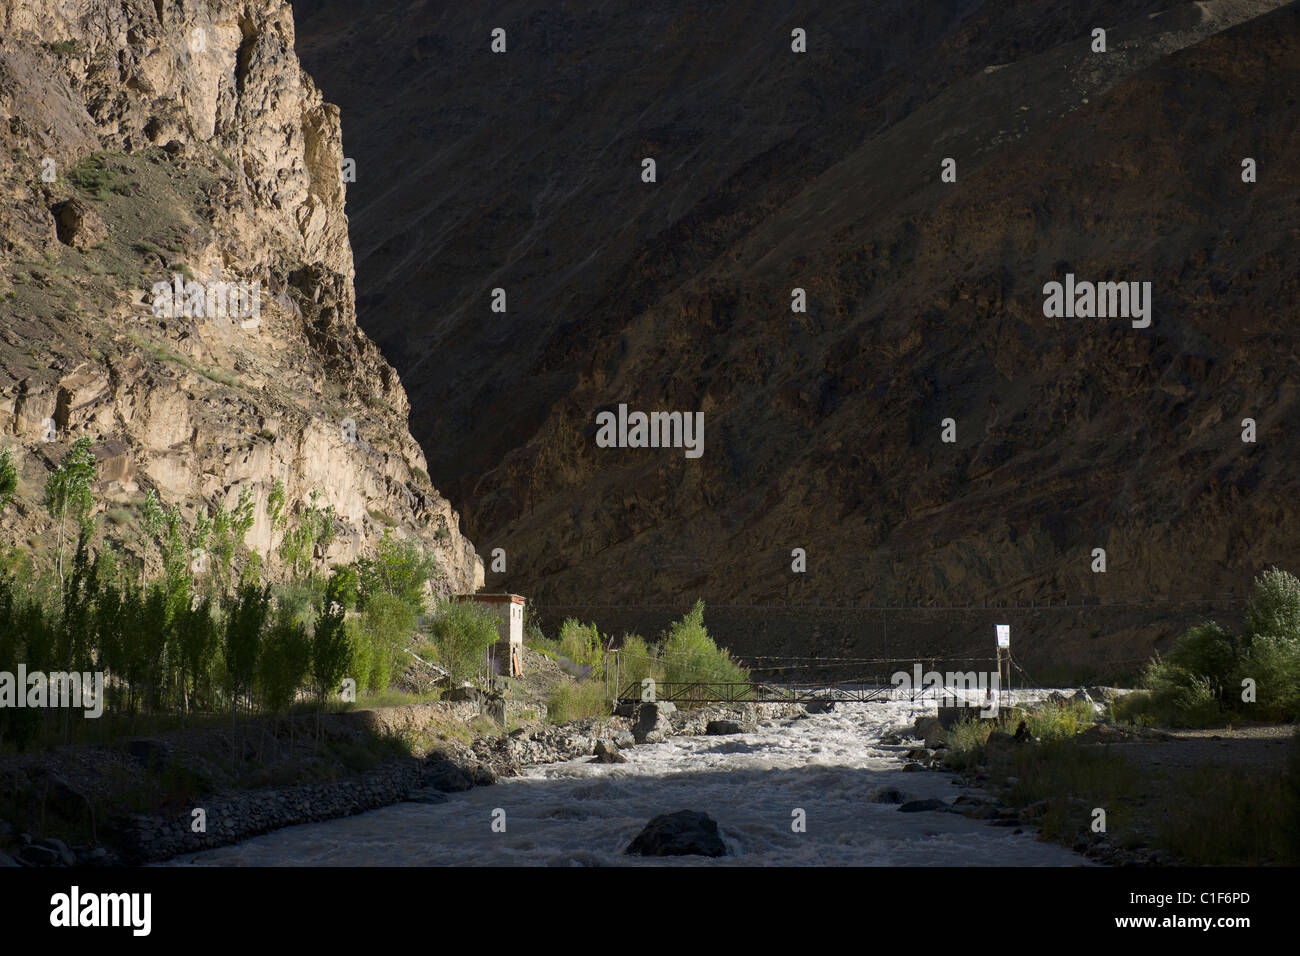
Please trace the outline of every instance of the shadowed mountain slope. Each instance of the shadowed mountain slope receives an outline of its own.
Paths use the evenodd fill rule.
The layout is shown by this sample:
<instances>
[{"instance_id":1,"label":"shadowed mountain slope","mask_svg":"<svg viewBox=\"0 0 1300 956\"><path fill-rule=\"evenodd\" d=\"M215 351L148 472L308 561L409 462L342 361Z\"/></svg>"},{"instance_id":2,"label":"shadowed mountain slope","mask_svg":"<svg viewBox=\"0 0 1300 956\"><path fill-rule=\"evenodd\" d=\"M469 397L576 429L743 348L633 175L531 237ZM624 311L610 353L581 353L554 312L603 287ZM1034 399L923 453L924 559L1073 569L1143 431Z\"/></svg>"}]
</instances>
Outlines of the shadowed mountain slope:
<instances>
[{"instance_id":1,"label":"shadowed mountain slope","mask_svg":"<svg viewBox=\"0 0 1300 956\"><path fill-rule=\"evenodd\" d=\"M482 549L505 548L509 573L487 578L554 605L707 599L725 603L998 604L1200 598L1239 592L1261 567L1300 565L1300 481L1289 466L1296 401L1300 114L1300 7L1276 2L883 3L834 5L792 13L779 4L616 5L588 15L509 3L486 19L418 4L354 21L345 3L300 2L299 53L349 117L345 152L359 160L353 203L361 323L391 357L408 386L433 479L450 494ZM1065 616L1038 629L1040 658L1137 658L1176 626L1164 609L1106 626ZM678 450L597 448L595 413L625 401L632 409L704 411L704 457L690 461ZM1045 318L1043 283L1078 279L1152 283L1152 324L1135 329L1127 318ZM876 640L860 625L834 638L838 649ZM809 54L789 52L793 27L808 29ZM507 28L509 52L490 54L489 31ZM639 181L643 156L657 158L659 182ZM492 288L507 289L508 313L490 312ZM791 573L791 549L807 549L808 573ZM958 182L939 181L944 157L957 159ZM807 314L790 312L794 287L807 290ZM1096 26L1108 29L1106 54L1089 49ZM1242 158L1257 160L1258 182L1242 182ZM1242 419L1256 420L1258 442L1242 443ZM1093 573L1093 548L1107 550L1107 573ZM942 419L956 420L956 443L941 442Z\"/></svg>"}]
</instances>

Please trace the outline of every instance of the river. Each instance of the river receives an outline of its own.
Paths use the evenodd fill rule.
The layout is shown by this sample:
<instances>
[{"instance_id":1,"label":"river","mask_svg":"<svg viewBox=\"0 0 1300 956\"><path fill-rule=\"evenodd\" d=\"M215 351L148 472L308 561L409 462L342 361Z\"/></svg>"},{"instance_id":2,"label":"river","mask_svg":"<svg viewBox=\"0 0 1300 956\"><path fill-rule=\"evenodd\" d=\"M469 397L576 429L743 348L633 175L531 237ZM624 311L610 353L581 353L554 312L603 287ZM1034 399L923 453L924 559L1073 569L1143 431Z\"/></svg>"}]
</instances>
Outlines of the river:
<instances>
[{"instance_id":1,"label":"river","mask_svg":"<svg viewBox=\"0 0 1300 956\"><path fill-rule=\"evenodd\" d=\"M1031 830L1020 834L947 812L902 813L895 804L872 801L877 792L892 787L911 797L951 800L962 791L947 772L903 772L899 748L880 745L880 737L935 705L892 701L840 705L831 713L764 723L754 733L717 737L673 737L667 742L628 749L626 764L594 764L585 759L530 768L525 775L453 795L443 804L401 804L346 818L286 828L226 847L178 857L166 865L246 866L485 865L636 865L745 866L768 865L1065 866L1088 865L1081 856L1059 845L1037 841ZM704 811L717 820L730 854L725 857L642 858L625 856L622 851L651 817L682 809ZM803 833L794 829L798 809L807 822Z\"/></svg>"}]
</instances>

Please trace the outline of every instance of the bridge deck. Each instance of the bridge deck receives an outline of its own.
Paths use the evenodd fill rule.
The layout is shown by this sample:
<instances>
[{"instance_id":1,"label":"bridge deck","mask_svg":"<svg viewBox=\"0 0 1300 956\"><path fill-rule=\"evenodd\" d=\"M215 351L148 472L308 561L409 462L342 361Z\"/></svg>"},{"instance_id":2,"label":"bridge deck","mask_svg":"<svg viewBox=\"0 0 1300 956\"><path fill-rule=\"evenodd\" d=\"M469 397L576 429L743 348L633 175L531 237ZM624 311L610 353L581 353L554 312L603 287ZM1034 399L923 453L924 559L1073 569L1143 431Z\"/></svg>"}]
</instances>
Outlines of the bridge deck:
<instances>
[{"instance_id":1,"label":"bridge deck","mask_svg":"<svg viewBox=\"0 0 1300 956\"><path fill-rule=\"evenodd\" d=\"M716 703L790 703L836 702L855 703L904 698L893 694L895 688L891 685L877 685L855 684L829 686L825 683L802 685L777 685L742 682L655 682L650 700L663 702ZM638 682L627 686L618 697L619 703L639 703L645 701L643 687ZM906 695L908 699L914 699L925 691L919 688Z\"/></svg>"}]
</instances>

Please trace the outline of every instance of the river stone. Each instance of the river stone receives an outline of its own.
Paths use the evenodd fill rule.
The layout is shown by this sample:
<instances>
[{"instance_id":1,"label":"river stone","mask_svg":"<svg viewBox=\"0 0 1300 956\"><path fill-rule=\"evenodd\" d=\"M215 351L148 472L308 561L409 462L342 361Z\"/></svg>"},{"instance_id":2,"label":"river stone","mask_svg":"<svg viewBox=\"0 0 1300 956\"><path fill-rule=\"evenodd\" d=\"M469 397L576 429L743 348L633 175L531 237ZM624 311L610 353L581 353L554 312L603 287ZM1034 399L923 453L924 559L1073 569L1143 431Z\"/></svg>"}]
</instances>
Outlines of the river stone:
<instances>
[{"instance_id":1,"label":"river stone","mask_svg":"<svg viewBox=\"0 0 1300 956\"><path fill-rule=\"evenodd\" d=\"M967 706L940 706L937 710L937 720L944 729L950 729L960 723L977 718L979 712L978 708Z\"/></svg>"},{"instance_id":2,"label":"river stone","mask_svg":"<svg viewBox=\"0 0 1300 956\"><path fill-rule=\"evenodd\" d=\"M633 734L627 730L620 730L614 737L614 743L621 749L625 749L634 746L636 742Z\"/></svg>"},{"instance_id":3,"label":"river stone","mask_svg":"<svg viewBox=\"0 0 1300 956\"><path fill-rule=\"evenodd\" d=\"M740 734L744 732L741 724L733 720L721 719L716 720L710 720L706 725L706 735L731 735Z\"/></svg>"},{"instance_id":4,"label":"river stone","mask_svg":"<svg viewBox=\"0 0 1300 956\"><path fill-rule=\"evenodd\" d=\"M54 851L59 856L59 861L68 866L75 865L76 861L75 855L67 845L61 840L57 838L45 838L35 845Z\"/></svg>"},{"instance_id":5,"label":"river stone","mask_svg":"<svg viewBox=\"0 0 1300 956\"><path fill-rule=\"evenodd\" d=\"M35 866L52 866L62 862L59 853L51 848L37 844L32 844L22 848L19 853L19 857L22 861Z\"/></svg>"},{"instance_id":6,"label":"river stone","mask_svg":"<svg viewBox=\"0 0 1300 956\"><path fill-rule=\"evenodd\" d=\"M640 705L636 723L632 730L635 742L639 744L664 742L672 733L672 726L669 715L676 711L675 705L669 702L648 702Z\"/></svg>"},{"instance_id":7,"label":"river stone","mask_svg":"<svg viewBox=\"0 0 1300 956\"><path fill-rule=\"evenodd\" d=\"M898 807L898 811L908 813L930 811L945 811L950 809L946 803L938 799L930 798L928 799L914 800L904 803Z\"/></svg>"},{"instance_id":8,"label":"river stone","mask_svg":"<svg viewBox=\"0 0 1300 956\"><path fill-rule=\"evenodd\" d=\"M719 833L716 821L703 813L688 809L654 817L633 840L625 851L625 855L661 856L698 855L717 857L725 855L726 849Z\"/></svg>"},{"instance_id":9,"label":"river stone","mask_svg":"<svg viewBox=\"0 0 1300 956\"><path fill-rule=\"evenodd\" d=\"M612 763L626 763L628 759L620 753L617 744L610 740L598 740L595 745L593 758L591 762L611 764Z\"/></svg>"},{"instance_id":10,"label":"river stone","mask_svg":"<svg viewBox=\"0 0 1300 956\"><path fill-rule=\"evenodd\" d=\"M62 817L72 820L78 819L83 813L90 810L89 799L59 775L51 774L46 779L46 799L51 807Z\"/></svg>"}]
</instances>

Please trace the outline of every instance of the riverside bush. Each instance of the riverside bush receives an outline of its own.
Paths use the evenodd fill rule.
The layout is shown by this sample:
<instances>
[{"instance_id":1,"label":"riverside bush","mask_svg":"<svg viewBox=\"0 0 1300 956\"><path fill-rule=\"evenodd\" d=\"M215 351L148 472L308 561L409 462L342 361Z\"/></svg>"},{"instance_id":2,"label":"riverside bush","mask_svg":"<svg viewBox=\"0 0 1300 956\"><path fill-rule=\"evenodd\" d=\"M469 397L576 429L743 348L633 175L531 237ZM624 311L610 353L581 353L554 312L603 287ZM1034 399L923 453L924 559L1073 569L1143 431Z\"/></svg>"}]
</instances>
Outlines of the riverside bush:
<instances>
[{"instance_id":1,"label":"riverside bush","mask_svg":"<svg viewBox=\"0 0 1300 956\"><path fill-rule=\"evenodd\" d=\"M619 672L617 676L620 684L619 691L631 684L640 684L646 677L662 682L664 668L655 651L640 635L625 635L619 649L618 662Z\"/></svg>"},{"instance_id":2,"label":"riverside bush","mask_svg":"<svg viewBox=\"0 0 1300 956\"><path fill-rule=\"evenodd\" d=\"M1293 642L1300 641L1300 579L1275 567L1258 575L1254 583L1252 597L1248 608L1247 625L1249 634L1256 637L1273 636Z\"/></svg>"},{"instance_id":3,"label":"riverside bush","mask_svg":"<svg viewBox=\"0 0 1300 956\"><path fill-rule=\"evenodd\" d=\"M1280 721L1289 719L1300 713L1300 641L1292 640L1278 633L1268 633L1254 638L1238 665L1232 680L1233 691L1239 691L1244 680L1249 679L1255 681L1259 716Z\"/></svg>"},{"instance_id":4,"label":"riverside bush","mask_svg":"<svg viewBox=\"0 0 1300 956\"><path fill-rule=\"evenodd\" d=\"M1180 636L1165 660L1158 653L1143 672L1142 683L1146 693L1136 694L1114 710L1117 716L1139 723L1157 723L1172 726L1205 726L1234 715L1257 719L1286 720L1300 714L1300 579L1273 567L1254 579L1245 632L1238 636L1211 620L1194 626ZM1254 681L1256 700L1242 701L1243 681Z\"/></svg>"},{"instance_id":5,"label":"riverside bush","mask_svg":"<svg viewBox=\"0 0 1300 956\"><path fill-rule=\"evenodd\" d=\"M438 605L432 624L432 639L438 650L438 662L451 676L453 683L461 683L477 675L485 668L488 649L499 639L495 615L478 603L470 601L445 600Z\"/></svg>"},{"instance_id":6,"label":"riverside bush","mask_svg":"<svg viewBox=\"0 0 1300 956\"><path fill-rule=\"evenodd\" d=\"M375 693L386 689L391 675L395 671L399 671L404 663L405 650L415 629L416 623L415 613L410 604L395 594L379 593L367 597L362 615L362 625L370 639L372 654L372 667L370 679L367 686Z\"/></svg>"},{"instance_id":7,"label":"riverside bush","mask_svg":"<svg viewBox=\"0 0 1300 956\"><path fill-rule=\"evenodd\" d=\"M559 653L562 663L565 658L572 663L574 670L586 669L587 674L600 664L603 656L603 642L595 624L583 624L574 619L566 619L562 624L559 637Z\"/></svg>"},{"instance_id":8,"label":"riverside bush","mask_svg":"<svg viewBox=\"0 0 1300 956\"><path fill-rule=\"evenodd\" d=\"M612 702L609 698L604 684L600 681L589 680L562 684L553 691L547 704L547 716L554 723L562 723L583 718L610 715Z\"/></svg>"},{"instance_id":9,"label":"riverside bush","mask_svg":"<svg viewBox=\"0 0 1300 956\"><path fill-rule=\"evenodd\" d=\"M662 644L661 657L666 682L710 681L717 682L749 682L749 671L733 661L727 651L718 647L709 636L703 622L704 602L698 600L693 609L680 620L671 625Z\"/></svg>"}]
</instances>

